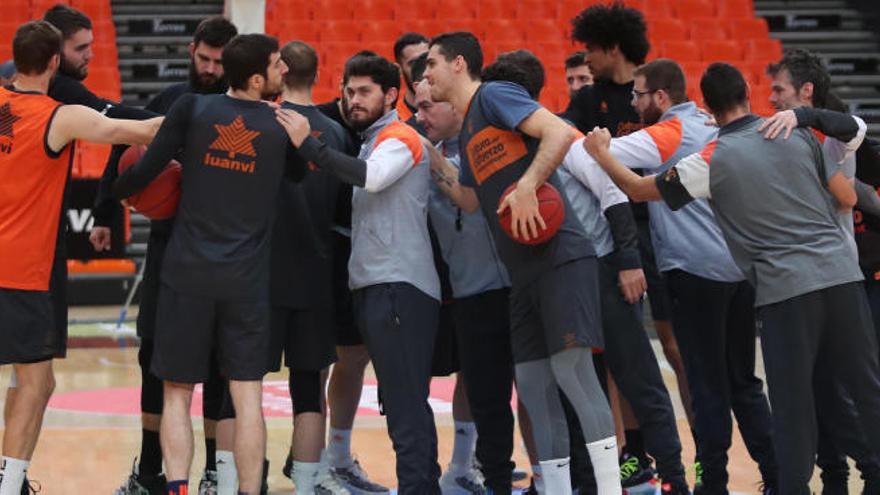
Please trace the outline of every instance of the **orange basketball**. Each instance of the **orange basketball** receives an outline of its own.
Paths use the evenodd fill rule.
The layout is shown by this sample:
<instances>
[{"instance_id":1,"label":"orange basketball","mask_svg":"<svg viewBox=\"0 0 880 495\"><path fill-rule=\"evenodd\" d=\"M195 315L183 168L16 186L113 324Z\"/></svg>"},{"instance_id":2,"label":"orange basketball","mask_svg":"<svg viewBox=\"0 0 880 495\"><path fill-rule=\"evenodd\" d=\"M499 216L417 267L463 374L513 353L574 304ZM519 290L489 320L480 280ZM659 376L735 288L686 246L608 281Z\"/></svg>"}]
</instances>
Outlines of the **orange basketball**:
<instances>
[{"instance_id":1,"label":"orange basketball","mask_svg":"<svg viewBox=\"0 0 880 495\"><path fill-rule=\"evenodd\" d=\"M503 211L499 216L499 221L502 228L512 239L523 244L536 245L547 242L555 235L562 224L565 216L564 204L560 194L550 183L543 183L536 192L540 214L546 225L546 229L542 229L538 224L538 237L527 240L523 239L521 231L519 239L512 236L511 221L511 213L509 208ZM515 189L517 183L513 183L502 194L502 200Z\"/></svg>"},{"instance_id":2,"label":"orange basketball","mask_svg":"<svg viewBox=\"0 0 880 495\"><path fill-rule=\"evenodd\" d=\"M140 192L135 194L127 199L128 204L137 212L152 220L161 220L170 218L176 215L180 198L181 164L175 160L171 160L161 172ZM144 154L147 146L141 145L130 146L119 159L118 170L120 175L138 161Z\"/></svg>"}]
</instances>

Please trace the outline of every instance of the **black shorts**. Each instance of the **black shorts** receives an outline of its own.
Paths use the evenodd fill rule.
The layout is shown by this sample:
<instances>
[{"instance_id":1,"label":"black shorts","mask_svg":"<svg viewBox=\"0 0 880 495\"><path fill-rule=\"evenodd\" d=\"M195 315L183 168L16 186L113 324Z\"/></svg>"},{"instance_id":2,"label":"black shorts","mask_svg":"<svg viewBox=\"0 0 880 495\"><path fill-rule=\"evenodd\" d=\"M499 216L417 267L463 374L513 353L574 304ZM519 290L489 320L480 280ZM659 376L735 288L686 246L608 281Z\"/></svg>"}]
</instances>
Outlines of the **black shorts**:
<instances>
[{"instance_id":1,"label":"black shorts","mask_svg":"<svg viewBox=\"0 0 880 495\"><path fill-rule=\"evenodd\" d=\"M0 288L0 365L32 363L52 358L56 354L59 337L55 320L52 297L49 291L35 291Z\"/></svg>"},{"instance_id":2,"label":"black shorts","mask_svg":"<svg viewBox=\"0 0 880 495\"><path fill-rule=\"evenodd\" d=\"M62 358L66 357L68 336L68 309L67 290L68 280L67 259L56 251L56 256L52 267L49 290L50 292L53 310L53 318L55 329L55 348L53 354L55 358Z\"/></svg>"},{"instance_id":3,"label":"black shorts","mask_svg":"<svg viewBox=\"0 0 880 495\"><path fill-rule=\"evenodd\" d=\"M314 371L320 371L336 361L334 317L332 310L313 308L300 310L279 306L272 306L270 319L271 325L271 335L268 366L270 371L280 371L283 352L285 366L291 369Z\"/></svg>"},{"instance_id":4,"label":"black shorts","mask_svg":"<svg viewBox=\"0 0 880 495\"><path fill-rule=\"evenodd\" d=\"M334 231L333 270L333 293L335 309L336 345L341 346L349 346L364 345L363 339L355 323L352 296L349 285L348 263L351 251L351 239Z\"/></svg>"},{"instance_id":5,"label":"black shorts","mask_svg":"<svg viewBox=\"0 0 880 495\"><path fill-rule=\"evenodd\" d=\"M453 307L455 303L450 302L441 305L438 317L438 327L434 347L434 351L432 361L432 377L448 376L459 371L460 367L458 353L458 346L455 331Z\"/></svg>"},{"instance_id":6,"label":"black shorts","mask_svg":"<svg viewBox=\"0 0 880 495\"><path fill-rule=\"evenodd\" d=\"M270 338L270 307L268 301L244 302L231 302L180 293L163 283L160 290L154 343L155 347L151 369L156 376L165 381L184 383L203 383L208 379L215 353L221 375L231 380L242 381L260 380L266 374L266 359Z\"/></svg>"},{"instance_id":7,"label":"black shorts","mask_svg":"<svg viewBox=\"0 0 880 495\"><path fill-rule=\"evenodd\" d=\"M555 267L527 286L513 288L510 295L511 339L514 361L518 363L547 358L563 350L576 347L603 347L598 280L598 265L595 257L577 259Z\"/></svg>"},{"instance_id":8,"label":"black shorts","mask_svg":"<svg viewBox=\"0 0 880 495\"><path fill-rule=\"evenodd\" d=\"M147 339L154 339L156 324L156 316L159 297L160 277L161 267L169 240L168 235L151 233L148 240L143 279L140 288L140 301L136 327L138 336Z\"/></svg>"},{"instance_id":9,"label":"black shorts","mask_svg":"<svg viewBox=\"0 0 880 495\"><path fill-rule=\"evenodd\" d=\"M641 257L642 266L648 286L647 291L651 313L653 321L671 321L671 305L665 277L658 269L650 233L649 222L639 220L637 226L639 241L639 249Z\"/></svg>"}]
</instances>

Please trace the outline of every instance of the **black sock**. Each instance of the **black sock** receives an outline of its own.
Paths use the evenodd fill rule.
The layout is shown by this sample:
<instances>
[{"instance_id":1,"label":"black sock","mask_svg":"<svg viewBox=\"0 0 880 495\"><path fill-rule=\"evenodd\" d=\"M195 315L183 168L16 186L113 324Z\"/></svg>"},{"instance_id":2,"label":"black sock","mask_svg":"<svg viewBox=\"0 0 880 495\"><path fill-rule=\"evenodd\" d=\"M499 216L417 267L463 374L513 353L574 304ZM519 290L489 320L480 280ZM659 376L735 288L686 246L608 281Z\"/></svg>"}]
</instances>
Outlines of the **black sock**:
<instances>
[{"instance_id":1,"label":"black sock","mask_svg":"<svg viewBox=\"0 0 880 495\"><path fill-rule=\"evenodd\" d=\"M641 461L645 461L647 457L644 447L643 437L640 429L632 429L634 430L627 429L625 432L625 440L626 442L625 449L628 454L632 456L638 457Z\"/></svg>"},{"instance_id":2,"label":"black sock","mask_svg":"<svg viewBox=\"0 0 880 495\"><path fill-rule=\"evenodd\" d=\"M216 471L216 439L205 437L205 448L206 456L205 471Z\"/></svg>"},{"instance_id":3,"label":"black sock","mask_svg":"<svg viewBox=\"0 0 880 495\"><path fill-rule=\"evenodd\" d=\"M159 432L142 429L142 443L141 452L139 460L138 472L139 476L154 476L159 475L162 471L162 457Z\"/></svg>"}]
</instances>

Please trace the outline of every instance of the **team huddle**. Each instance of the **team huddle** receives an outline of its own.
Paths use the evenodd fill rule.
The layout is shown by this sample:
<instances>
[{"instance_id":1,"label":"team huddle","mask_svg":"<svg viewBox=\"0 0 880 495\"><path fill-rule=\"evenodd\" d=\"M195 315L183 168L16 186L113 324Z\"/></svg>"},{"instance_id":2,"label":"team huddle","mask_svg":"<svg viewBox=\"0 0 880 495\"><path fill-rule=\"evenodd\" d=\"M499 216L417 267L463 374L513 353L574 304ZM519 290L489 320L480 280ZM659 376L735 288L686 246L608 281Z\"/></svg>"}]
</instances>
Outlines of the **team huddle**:
<instances>
[{"instance_id":1,"label":"team huddle","mask_svg":"<svg viewBox=\"0 0 880 495\"><path fill-rule=\"evenodd\" d=\"M808 51L793 50L768 68L777 114L765 119L750 113L748 85L737 67L721 62L710 64L699 81L705 109L688 100L683 68L671 58L644 62L650 47L641 12L616 3L590 6L572 20L572 38L587 48L565 62L572 102L559 116L537 103L546 77L540 60L527 50L507 51L488 63L473 33L405 34L394 45L395 62L365 50L347 59L337 100L316 105L311 96L319 63L314 46L243 33L221 16L203 20L192 39L190 79L165 89L142 110L102 100L84 88L93 31L89 18L62 4L18 28L13 40L14 68L0 94L0 362L15 369L6 397L0 495L32 493L26 475L54 383L52 360L66 354L66 271L62 216L75 140L114 144L95 203L94 248L108 250L118 204L145 190L173 159L181 164L180 201L174 218L152 219L138 322L142 425L141 452L119 495L186 495L195 447L190 412L194 386L203 383L206 463L198 494L266 494L266 430L262 409L262 378L286 365L294 411L291 447L282 470L301 494L386 494L390 489L371 481L353 455L350 440L366 367L371 361L396 458L397 494L508 494L525 475L512 462L517 422L531 463L530 493L612 495L649 482L666 494L728 494L727 464L734 419L760 472L763 494L807 495L815 464L822 468L823 494L847 493L847 456L855 459L869 494L880 494L880 463L871 445L880 445L880 376L876 280L852 213L880 214L878 194L855 176L861 157L869 155L865 122L849 114L829 91L830 79L820 59ZM643 322L642 303L646 298L666 358L674 370L696 448L697 483L689 488L673 406ZM431 377L454 374L455 445L446 471L437 464L437 430L428 400ZM541 212L547 189L564 215L551 231ZM121 173L119 163L129 145L149 144L141 159ZM755 373L759 334L769 395ZM517 421L510 404L516 386Z\"/></svg>"}]
</instances>

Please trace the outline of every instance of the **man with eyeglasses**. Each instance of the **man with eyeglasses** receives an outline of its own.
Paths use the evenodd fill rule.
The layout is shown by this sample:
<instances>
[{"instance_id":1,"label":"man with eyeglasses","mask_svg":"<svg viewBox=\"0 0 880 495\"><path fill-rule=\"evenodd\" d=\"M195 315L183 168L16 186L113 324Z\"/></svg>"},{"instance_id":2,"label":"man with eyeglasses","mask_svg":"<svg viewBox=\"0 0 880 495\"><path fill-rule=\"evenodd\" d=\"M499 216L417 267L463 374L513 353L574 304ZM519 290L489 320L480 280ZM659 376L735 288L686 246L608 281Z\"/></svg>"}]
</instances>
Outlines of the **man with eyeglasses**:
<instances>
[{"instance_id":1,"label":"man with eyeglasses","mask_svg":"<svg viewBox=\"0 0 880 495\"><path fill-rule=\"evenodd\" d=\"M726 469L732 433L731 410L736 419L749 453L759 466L765 493L777 487L777 466L772 444L770 409L761 380L755 376L755 293L742 272L736 265L708 202L704 199L695 201L674 212L662 202L649 202L651 236L659 270L666 280L672 305L673 329L685 364L695 415L695 439L703 472L694 494L727 494L728 473ZM629 168L646 170L652 173L662 173L682 158L697 153L717 138L718 129L705 125L705 115L687 98L684 73L678 64L668 59L658 59L635 69L631 103L647 127L628 136L611 139L611 154Z\"/></svg>"}]
</instances>

